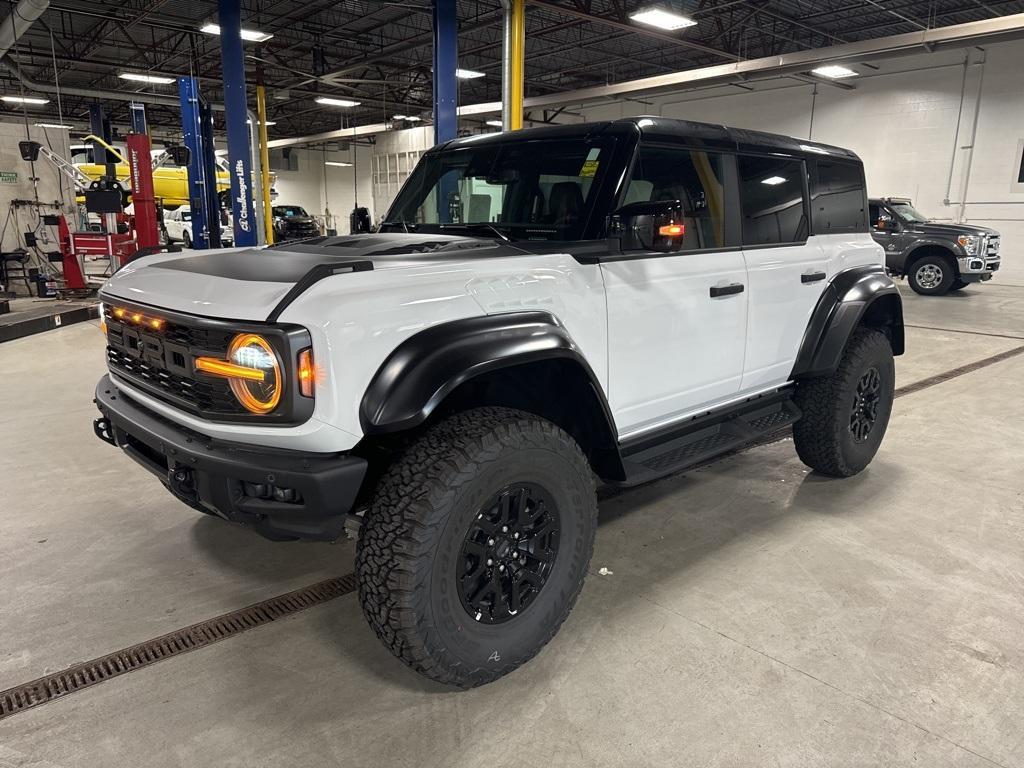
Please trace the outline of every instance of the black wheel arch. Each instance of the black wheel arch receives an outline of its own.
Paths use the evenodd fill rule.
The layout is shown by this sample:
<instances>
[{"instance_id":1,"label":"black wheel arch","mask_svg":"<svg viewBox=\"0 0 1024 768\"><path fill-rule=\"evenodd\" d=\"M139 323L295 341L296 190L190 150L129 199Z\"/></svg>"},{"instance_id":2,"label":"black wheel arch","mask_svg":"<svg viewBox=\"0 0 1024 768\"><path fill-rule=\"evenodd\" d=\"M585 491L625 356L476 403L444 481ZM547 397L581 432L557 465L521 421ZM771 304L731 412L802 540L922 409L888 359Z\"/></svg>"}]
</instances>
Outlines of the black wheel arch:
<instances>
[{"instance_id":1,"label":"black wheel arch","mask_svg":"<svg viewBox=\"0 0 1024 768\"><path fill-rule=\"evenodd\" d=\"M611 480L624 480L625 473L618 450L617 433L610 407L593 370L562 323L551 312L525 311L467 318L438 324L411 336L390 353L374 375L360 402L360 421L365 437L370 440L413 431L437 416L481 406L502 406L530 412L556 423L572 435L584 451L598 476Z\"/></svg>"},{"instance_id":2,"label":"black wheel arch","mask_svg":"<svg viewBox=\"0 0 1024 768\"><path fill-rule=\"evenodd\" d=\"M905 255L902 272L908 276L917 260L929 256L937 256L943 258L949 265L955 276L959 278L959 269L957 255L951 246L941 241L927 240L918 243Z\"/></svg>"},{"instance_id":3,"label":"black wheel arch","mask_svg":"<svg viewBox=\"0 0 1024 768\"><path fill-rule=\"evenodd\" d=\"M823 292L813 312L798 353L792 375L794 379L831 374L837 369L848 340L856 328L864 326L878 329L885 333L896 356L904 353L904 330L902 301L897 287L880 266L868 265L848 269L837 274Z\"/></svg>"}]
</instances>

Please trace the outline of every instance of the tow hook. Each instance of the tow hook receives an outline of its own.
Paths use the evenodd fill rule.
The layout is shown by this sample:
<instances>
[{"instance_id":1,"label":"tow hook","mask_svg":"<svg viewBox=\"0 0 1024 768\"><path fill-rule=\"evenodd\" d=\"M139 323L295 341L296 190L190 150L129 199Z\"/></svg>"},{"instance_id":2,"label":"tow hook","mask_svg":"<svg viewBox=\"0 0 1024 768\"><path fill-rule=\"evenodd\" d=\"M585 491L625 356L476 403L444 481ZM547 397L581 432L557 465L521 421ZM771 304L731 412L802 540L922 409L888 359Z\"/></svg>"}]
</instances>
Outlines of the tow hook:
<instances>
[{"instance_id":1,"label":"tow hook","mask_svg":"<svg viewBox=\"0 0 1024 768\"><path fill-rule=\"evenodd\" d=\"M188 503L194 504L198 503L198 497L194 474L191 469L183 467L177 467L169 471L168 480L168 487L176 496Z\"/></svg>"},{"instance_id":2,"label":"tow hook","mask_svg":"<svg viewBox=\"0 0 1024 768\"><path fill-rule=\"evenodd\" d=\"M106 417L102 417L94 420L94 431L97 437L106 442L116 447L117 443L113 433L112 425Z\"/></svg>"}]
</instances>

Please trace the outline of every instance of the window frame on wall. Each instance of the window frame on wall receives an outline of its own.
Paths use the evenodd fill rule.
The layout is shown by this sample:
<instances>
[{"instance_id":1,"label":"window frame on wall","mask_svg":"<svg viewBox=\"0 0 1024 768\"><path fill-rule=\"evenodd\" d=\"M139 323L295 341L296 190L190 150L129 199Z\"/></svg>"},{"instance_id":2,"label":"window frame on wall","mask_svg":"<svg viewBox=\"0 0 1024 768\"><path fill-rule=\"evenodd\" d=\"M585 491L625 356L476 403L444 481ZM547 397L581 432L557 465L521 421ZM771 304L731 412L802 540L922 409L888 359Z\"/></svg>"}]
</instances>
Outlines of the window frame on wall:
<instances>
[{"instance_id":1,"label":"window frame on wall","mask_svg":"<svg viewBox=\"0 0 1024 768\"><path fill-rule=\"evenodd\" d=\"M736 171L736 193L739 205L739 223L741 247L746 250L806 245L812 233L808 160L805 156L772 152L761 152L745 150L735 153ZM759 158L780 160L799 164L801 169L801 190L804 228L802 239L765 243L746 243L746 206L743 193L743 183L741 177L741 162L742 158Z\"/></svg>"}]
</instances>

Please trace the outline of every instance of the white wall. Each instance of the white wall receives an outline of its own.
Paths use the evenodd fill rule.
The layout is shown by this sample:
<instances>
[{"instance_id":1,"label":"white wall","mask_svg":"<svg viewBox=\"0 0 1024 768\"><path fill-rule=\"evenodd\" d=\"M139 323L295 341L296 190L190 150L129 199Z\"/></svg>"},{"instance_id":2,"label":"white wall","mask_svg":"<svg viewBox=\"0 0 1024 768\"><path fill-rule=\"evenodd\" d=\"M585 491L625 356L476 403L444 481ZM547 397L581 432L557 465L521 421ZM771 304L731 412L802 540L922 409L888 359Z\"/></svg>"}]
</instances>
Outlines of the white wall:
<instances>
[{"instance_id":1,"label":"white wall","mask_svg":"<svg viewBox=\"0 0 1024 768\"><path fill-rule=\"evenodd\" d=\"M373 195L370 172L372 149L367 146L351 145L347 152L325 152L321 149L297 149L299 166L299 171L275 171L277 179L274 187L278 194L275 203L299 205L312 215L321 216L330 215L339 234L349 234L349 216L357 200L359 205L370 209L371 218L374 214ZM325 160L351 162L355 164L351 167L325 166ZM358 191L354 186L354 180L359 177Z\"/></svg>"},{"instance_id":2,"label":"white wall","mask_svg":"<svg viewBox=\"0 0 1024 768\"><path fill-rule=\"evenodd\" d=\"M864 160L870 195L910 195L923 213L937 219L968 222L993 227L1003 234L1004 271L995 279L1024 286L1024 190L1012 183L1021 161L1018 146L1024 135L1024 89L1021 85L1024 66L1024 41L990 46L984 51L974 49L925 54L875 62L877 72L861 66L862 76L846 81L856 87L851 92L827 85L814 86L784 79L758 84L752 93L730 86L624 101L573 108L593 120L648 114L712 122L809 138L854 149ZM978 132L971 150L976 107ZM969 60L965 87L965 57Z\"/></svg>"}]
</instances>

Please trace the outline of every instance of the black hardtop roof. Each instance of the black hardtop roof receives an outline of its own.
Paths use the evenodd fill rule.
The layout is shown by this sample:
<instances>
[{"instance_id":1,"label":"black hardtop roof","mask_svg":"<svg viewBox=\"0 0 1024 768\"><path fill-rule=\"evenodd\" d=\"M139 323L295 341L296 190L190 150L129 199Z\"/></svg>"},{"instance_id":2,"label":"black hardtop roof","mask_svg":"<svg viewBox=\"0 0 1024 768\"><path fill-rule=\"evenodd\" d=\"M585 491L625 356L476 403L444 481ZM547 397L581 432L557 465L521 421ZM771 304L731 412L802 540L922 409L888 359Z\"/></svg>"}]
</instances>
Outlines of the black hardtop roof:
<instances>
[{"instance_id":1,"label":"black hardtop roof","mask_svg":"<svg viewBox=\"0 0 1024 768\"><path fill-rule=\"evenodd\" d=\"M610 121L530 128L519 131L476 135L454 140L440 146L436 150L544 139L593 138L603 135L618 135L638 133L650 141L680 141L712 148L757 152L775 152L804 156L829 156L861 162L859 157L851 150L810 140L759 131L730 127L722 125L654 116L638 116Z\"/></svg>"}]
</instances>

